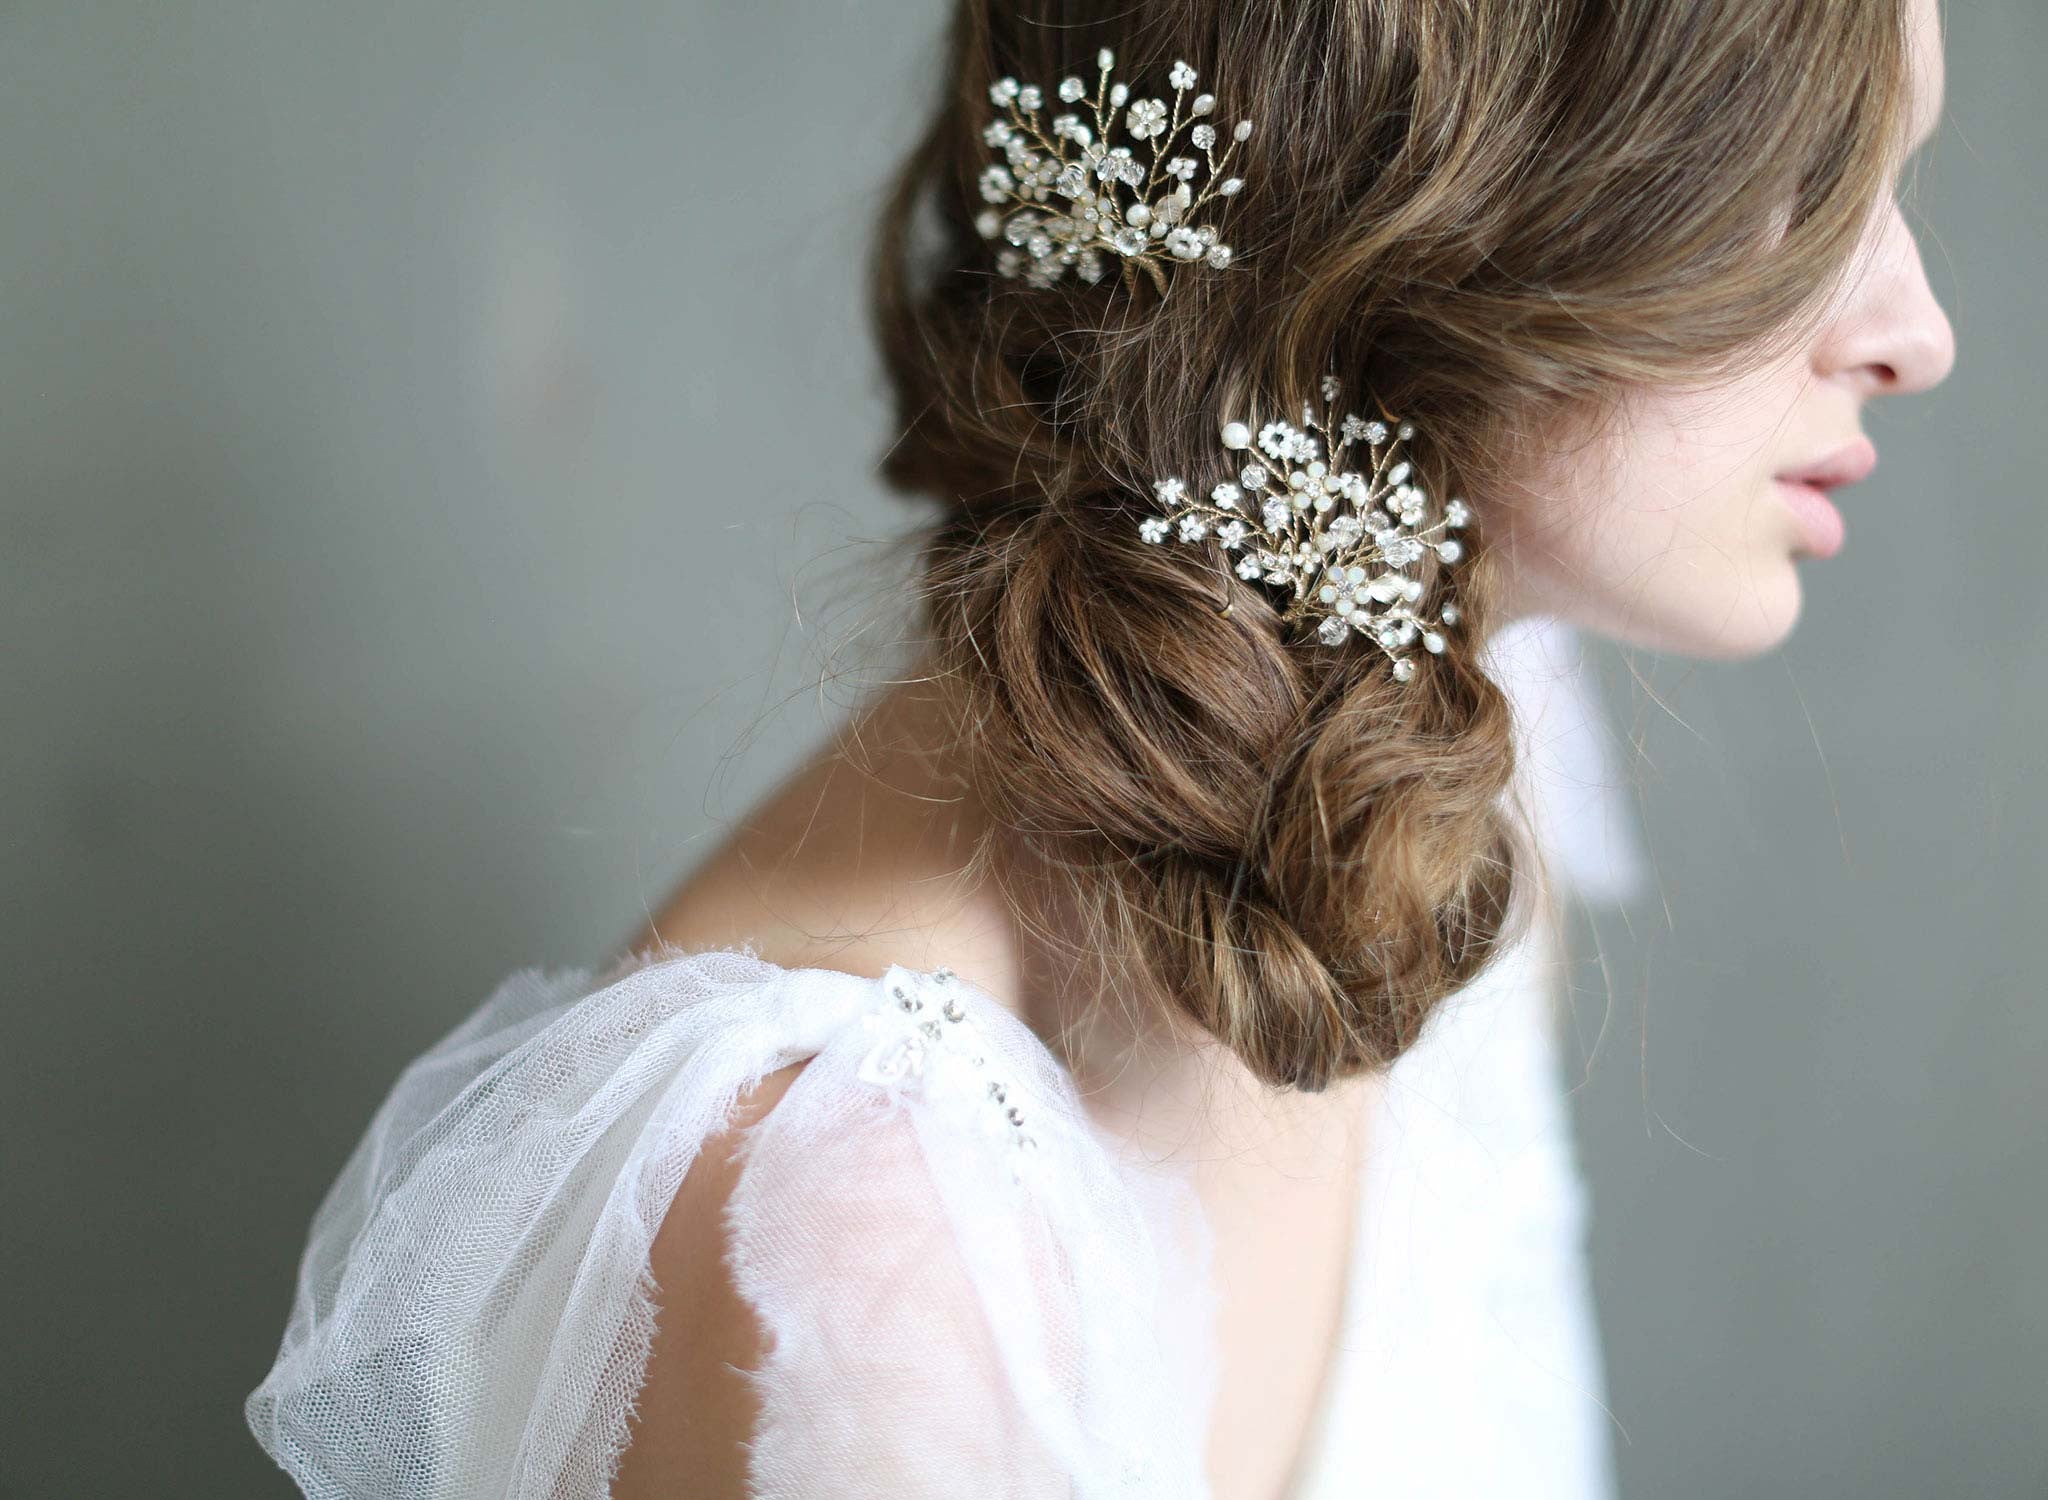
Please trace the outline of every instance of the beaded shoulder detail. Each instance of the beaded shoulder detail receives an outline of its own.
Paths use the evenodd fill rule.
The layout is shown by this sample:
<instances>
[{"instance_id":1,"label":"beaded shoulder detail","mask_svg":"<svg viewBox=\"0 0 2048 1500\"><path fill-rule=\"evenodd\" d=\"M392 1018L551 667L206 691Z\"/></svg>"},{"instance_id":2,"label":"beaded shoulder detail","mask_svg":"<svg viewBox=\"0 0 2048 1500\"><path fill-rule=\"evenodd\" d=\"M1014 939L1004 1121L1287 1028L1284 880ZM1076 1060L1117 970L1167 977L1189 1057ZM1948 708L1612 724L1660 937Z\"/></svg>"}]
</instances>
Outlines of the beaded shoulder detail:
<instances>
[{"instance_id":1,"label":"beaded shoulder detail","mask_svg":"<svg viewBox=\"0 0 2048 1500\"><path fill-rule=\"evenodd\" d=\"M861 1016L861 1025L871 1041L858 1066L859 1080L896 1098L917 1093L947 1108L1003 1149L1015 1177L1022 1182L1033 1172L1038 1140L1027 1128L1029 1103L971 1010L971 990L948 968L919 972L898 967L885 974L877 1003Z\"/></svg>"}]
</instances>

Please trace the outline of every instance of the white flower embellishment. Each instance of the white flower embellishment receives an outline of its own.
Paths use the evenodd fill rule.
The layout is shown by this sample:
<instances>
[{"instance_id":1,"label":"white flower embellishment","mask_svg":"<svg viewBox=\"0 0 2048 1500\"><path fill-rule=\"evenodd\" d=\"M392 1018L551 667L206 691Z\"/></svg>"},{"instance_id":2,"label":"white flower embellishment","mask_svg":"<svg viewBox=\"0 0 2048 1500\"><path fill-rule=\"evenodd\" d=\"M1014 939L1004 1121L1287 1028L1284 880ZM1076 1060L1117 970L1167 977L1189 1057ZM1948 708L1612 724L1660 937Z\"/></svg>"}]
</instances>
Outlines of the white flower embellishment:
<instances>
[{"instance_id":1,"label":"white flower embellishment","mask_svg":"<svg viewBox=\"0 0 2048 1500\"><path fill-rule=\"evenodd\" d=\"M1239 577L1283 592L1285 621L1317 620L1316 638L1334 647L1357 635L1368 636L1393 660L1393 677L1404 684L1415 676L1415 658L1402 651L1417 640L1433 655L1446 649L1442 629L1460 618L1455 603L1443 603L1434 622L1416 609L1425 585L1402 570L1432 551L1446 564L1463 557L1463 542L1444 534L1467 525L1472 515L1464 499L1452 498L1427 525L1428 498L1397 449L1414 435L1414 425L1346 416L1333 425L1332 408L1341 391L1334 375L1321 381L1322 412L1305 401L1299 425L1272 419L1255 429L1245 421L1228 421L1220 433L1225 449L1263 454L1198 500L1178 477L1154 481L1160 512L1140 521L1140 535L1147 543L1217 541ZM1362 441L1371 453L1362 469L1346 468L1347 452Z\"/></svg>"},{"instance_id":2,"label":"white flower embellishment","mask_svg":"<svg viewBox=\"0 0 2048 1500\"><path fill-rule=\"evenodd\" d=\"M942 968L924 975L891 969L880 1001L861 1018L872 1040L856 1069L859 1080L891 1095L922 1093L1001 1147L1016 1180L1025 1182L1036 1169L1037 1138L1027 1128L1027 1101L1017 1083L1002 1073L994 1045L964 1004L961 984L951 970Z\"/></svg>"},{"instance_id":3,"label":"white flower embellishment","mask_svg":"<svg viewBox=\"0 0 2048 1500\"><path fill-rule=\"evenodd\" d=\"M1140 267L1165 291L1164 264L1197 261L1217 270L1229 266L1233 252L1212 225L1193 222L1205 206L1240 193L1243 179L1225 174L1231 154L1252 133L1250 120L1239 120L1219 153L1213 94L1185 98L1199 76L1186 62L1176 61L1168 75L1175 97L1132 99L1127 84L1108 82L1115 58L1107 47L1098 53L1099 72L1093 95L1080 77L1066 77L1054 91L1063 105L1084 105L1090 118L1065 110L1042 122L1043 90L1006 76L990 87L991 101L1008 114L995 117L982 132L985 143L1005 158L981 173L980 196L990 204L975 220L983 238L1008 242L996 257L999 274L1043 287L1057 283L1070 268L1084 283L1095 284L1107 274L1111 256L1120 257L1127 282ZM1143 151L1108 140L1120 120L1124 131ZM1185 129L1187 150L1175 147Z\"/></svg>"}]
</instances>

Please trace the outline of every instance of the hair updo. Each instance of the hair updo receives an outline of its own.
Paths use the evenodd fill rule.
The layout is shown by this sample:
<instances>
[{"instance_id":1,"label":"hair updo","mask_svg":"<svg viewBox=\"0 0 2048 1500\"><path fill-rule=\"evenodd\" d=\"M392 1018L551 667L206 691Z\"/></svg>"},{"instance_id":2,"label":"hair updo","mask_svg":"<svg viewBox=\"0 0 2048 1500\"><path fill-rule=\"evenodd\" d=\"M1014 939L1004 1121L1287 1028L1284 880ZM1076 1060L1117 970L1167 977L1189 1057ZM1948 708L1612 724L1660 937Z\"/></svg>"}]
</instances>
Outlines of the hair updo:
<instances>
[{"instance_id":1,"label":"hair updo","mask_svg":"<svg viewBox=\"0 0 2048 1500\"><path fill-rule=\"evenodd\" d=\"M1796 339L1845 273L1899 151L1908 71L1903 0L1307 0L1272 6L1220 0L960 0L940 71L949 92L892 182L877 238L872 305L900 428L880 464L886 482L942 504L925 548L925 622L975 784L1001 829L1046 856L1085 947L1160 1001L1181 1007L1271 1084L1314 1089L1398 1057L1444 997L1471 981L1519 928L1529 841L1510 804L1515 748L1509 702L1479 664L1502 566L1486 545L1487 505L1531 455L1614 417L1630 387L1728 374ZM1327 370L1354 401L1415 422L1415 475L1434 499L1470 497L1472 557L1429 590L1453 589L1462 624L1406 685L1368 640L1333 649L1291 640L1267 594L1188 549L1145 546L1137 534L1155 476L1184 473L1198 493L1226 475L1218 421L1296 412ZM1166 290L1066 279L1048 288L999 277L974 221L993 81L1091 78L1102 46L1142 98L1184 57L1227 116L1256 122L1232 163L1246 187L1219 215L1231 267L1168 266Z\"/></svg>"}]
</instances>

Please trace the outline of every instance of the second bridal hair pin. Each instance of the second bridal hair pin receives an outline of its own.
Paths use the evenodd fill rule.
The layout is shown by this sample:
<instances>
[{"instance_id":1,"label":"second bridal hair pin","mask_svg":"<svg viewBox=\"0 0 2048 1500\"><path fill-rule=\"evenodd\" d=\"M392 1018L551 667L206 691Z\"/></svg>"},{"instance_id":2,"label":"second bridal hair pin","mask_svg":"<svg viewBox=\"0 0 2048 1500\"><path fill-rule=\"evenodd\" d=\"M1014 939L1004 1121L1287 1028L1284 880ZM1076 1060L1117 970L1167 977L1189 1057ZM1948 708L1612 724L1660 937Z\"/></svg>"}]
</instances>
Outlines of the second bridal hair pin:
<instances>
[{"instance_id":1,"label":"second bridal hair pin","mask_svg":"<svg viewBox=\"0 0 2048 1500\"><path fill-rule=\"evenodd\" d=\"M1153 483L1162 512L1140 521L1140 533L1147 543L1214 541L1234 563L1236 575L1282 592L1284 621L1315 621L1316 639L1335 647L1360 634L1372 640L1393 660L1393 677L1404 684L1415 676L1415 658L1402 650L1418 639L1432 655L1446 649L1442 628L1458 623L1456 604L1444 602L1434 622L1417 609L1425 584L1403 571L1432 549L1445 564L1463 556L1463 543L1444 534L1466 525L1472 513L1463 499L1451 498L1436 521L1427 521L1428 497L1397 450L1415 433L1412 425L1346 415L1332 427L1332 409L1342 388L1334 375L1321 381L1322 414L1305 401L1300 425L1268 420L1255 434L1245 421L1228 421L1220 429L1223 447L1249 455L1239 472L1195 499L1181 479L1169 476ZM1369 461L1355 468L1345 466L1354 443L1370 449ZM1249 456L1254 444L1265 459Z\"/></svg>"},{"instance_id":2,"label":"second bridal hair pin","mask_svg":"<svg viewBox=\"0 0 2048 1500\"><path fill-rule=\"evenodd\" d=\"M1084 283L1098 283L1118 256L1127 281L1139 267L1163 293L1166 264L1196 261L1216 270L1229 266L1233 252L1212 224L1194 222L1206 207L1239 194L1244 180L1227 172L1234 149L1251 135L1251 121L1239 120L1224 139L1212 119L1217 100L1206 91L1187 99L1199 76L1188 63L1176 60L1168 75L1174 99L1133 98L1126 82L1109 83L1115 55L1106 47L1098 53L1098 77L1092 97L1082 77L1064 77L1055 90L1060 105L1084 107L1058 112L1046 123L1039 114L1048 104L1040 87L1005 76L990 87L991 102L1004 111L984 128L984 142L1005 158L980 174L980 194L990 205L975 220L982 237L1007 241L997 257L998 273L1041 287L1053 285L1071 268ZM1134 144L1109 143L1119 124ZM1185 128L1186 149L1176 144Z\"/></svg>"}]
</instances>

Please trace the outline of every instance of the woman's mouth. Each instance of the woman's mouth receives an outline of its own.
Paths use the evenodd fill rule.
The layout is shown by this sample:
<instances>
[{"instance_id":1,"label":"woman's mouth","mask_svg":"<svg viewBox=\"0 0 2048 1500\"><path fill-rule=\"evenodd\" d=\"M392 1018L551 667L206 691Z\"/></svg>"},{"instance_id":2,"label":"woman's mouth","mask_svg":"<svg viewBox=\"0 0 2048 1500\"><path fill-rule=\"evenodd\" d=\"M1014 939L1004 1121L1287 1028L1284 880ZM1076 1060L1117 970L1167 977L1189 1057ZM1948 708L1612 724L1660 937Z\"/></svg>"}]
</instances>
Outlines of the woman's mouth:
<instances>
[{"instance_id":1,"label":"woman's mouth","mask_svg":"<svg viewBox=\"0 0 2048 1500\"><path fill-rule=\"evenodd\" d=\"M1868 438L1861 436L1812 463L1774 478L1802 530L1802 550L1815 557L1828 558L1839 552L1846 539L1846 522L1829 496L1829 490L1863 481L1877 464L1877 451Z\"/></svg>"}]
</instances>

